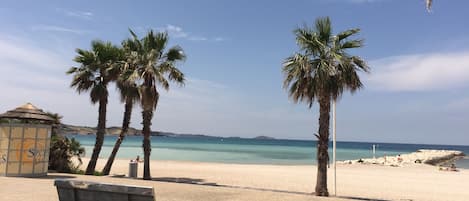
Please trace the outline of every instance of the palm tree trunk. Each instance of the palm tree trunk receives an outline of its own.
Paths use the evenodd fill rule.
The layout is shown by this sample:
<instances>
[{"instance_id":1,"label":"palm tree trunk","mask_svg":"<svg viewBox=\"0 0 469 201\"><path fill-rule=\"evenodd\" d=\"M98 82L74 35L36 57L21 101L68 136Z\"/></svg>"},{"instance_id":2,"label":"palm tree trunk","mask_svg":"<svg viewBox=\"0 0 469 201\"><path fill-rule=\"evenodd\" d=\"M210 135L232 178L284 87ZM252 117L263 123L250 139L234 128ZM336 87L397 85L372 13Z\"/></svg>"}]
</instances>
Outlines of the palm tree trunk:
<instances>
[{"instance_id":1,"label":"palm tree trunk","mask_svg":"<svg viewBox=\"0 0 469 201\"><path fill-rule=\"evenodd\" d=\"M316 196L327 196L329 195L327 187L327 166L329 159L328 153L329 137L329 132L330 110L330 98L326 97L321 97L319 101L320 108L319 127L319 132L317 146L317 164L318 168L317 173L317 181L315 191Z\"/></svg>"},{"instance_id":2,"label":"palm tree trunk","mask_svg":"<svg viewBox=\"0 0 469 201\"><path fill-rule=\"evenodd\" d=\"M85 172L86 175L93 175L95 170L96 164L103 144L106 126L106 113L107 101L107 97L105 97L100 99L99 104L99 113L97 131L95 144L92 155Z\"/></svg>"},{"instance_id":3,"label":"palm tree trunk","mask_svg":"<svg viewBox=\"0 0 469 201\"><path fill-rule=\"evenodd\" d=\"M110 155L106 164L102 171L103 175L109 175L111 168L121 144L125 138L125 136L128 130L131 118L132 111L133 107L133 101L130 97L126 100L125 107L124 115L123 119L122 128L119 136Z\"/></svg>"},{"instance_id":4,"label":"palm tree trunk","mask_svg":"<svg viewBox=\"0 0 469 201\"><path fill-rule=\"evenodd\" d=\"M150 109L148 110L144 110L142 113L143 123L143 127L142 132L144 137L143 140L144 161L144 174L143 179L146 180L151 180L150 169L150 160L151 148L150 135L151 129L150 131L151 122L153 115L153 111L154 110Z\"/></svg>"}]
</instances>

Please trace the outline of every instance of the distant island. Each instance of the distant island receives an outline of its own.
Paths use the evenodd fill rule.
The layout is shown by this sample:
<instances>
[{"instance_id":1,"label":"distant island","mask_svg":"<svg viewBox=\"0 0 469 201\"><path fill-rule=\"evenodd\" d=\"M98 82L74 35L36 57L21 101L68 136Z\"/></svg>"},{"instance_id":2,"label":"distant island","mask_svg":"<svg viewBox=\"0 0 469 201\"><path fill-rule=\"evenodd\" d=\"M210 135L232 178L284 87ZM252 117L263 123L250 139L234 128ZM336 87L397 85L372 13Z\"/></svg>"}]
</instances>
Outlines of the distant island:
<instances>
[{"instance_id":1,"label":"distant island","mask_svg":"<svg viewBox=\"0 0 469 201\"><path fill-rule=\"evenodd\" d=\"M79 135L95 135L97 131L96 127L79 126L73 125L61 124L58 128L58 133L62 135L76 134ZM182 137L205 138L223 138L240 139L244 139L240 137L226 137L214 136L199 134L180 134L171 132L157 131L152 131L150 136L173 137ZM122 129L121 127L108 127L106 130L106 135L119 135ZM130 127L127 133L128 136L141 136L142 134L141 130ZM275 138L267 136L258 136L253 138L248 138L250 139L273 140L275 140Z\"/></svg>"},{"instance_id":2,"label":"distant island","mask_svg":"<svg viewBox=\"0 0 469 201\"><path fill-rule=\"evenodd\" d=\"M258 137L254 137L253 139L257 139L268 140L275 140L275 138L267 136L256 136Z\"/></svg>"}]
</instances>

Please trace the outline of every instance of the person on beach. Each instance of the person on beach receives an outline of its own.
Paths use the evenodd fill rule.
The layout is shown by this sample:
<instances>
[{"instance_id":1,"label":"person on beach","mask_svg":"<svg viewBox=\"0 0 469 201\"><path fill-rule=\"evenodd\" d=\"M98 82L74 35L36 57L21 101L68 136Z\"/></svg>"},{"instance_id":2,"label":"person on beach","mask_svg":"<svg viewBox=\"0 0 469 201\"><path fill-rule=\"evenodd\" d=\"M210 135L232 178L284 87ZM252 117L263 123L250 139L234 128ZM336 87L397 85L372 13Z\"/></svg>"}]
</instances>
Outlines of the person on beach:
<instances>
[{"instance_id":1,"label":"person on beach","mask_svg":"<svg viewBox=\"0 0 469 201\"><path fill-rule=\"evenodd\" d=\"M458 171L454 163L452 164L451 165L448 170L451 171Z\"/></svg>"},{"instance_id":2,"label":"person on beach","mask_svg":"<svg viewBox=\"0 0 469 201\"><path fill-rule=\"evenodd\" d=\"M403 158L402 160L400 153L397 158L397 160L399 163L403 162Z\"/></svg>"},{"instance_id":3,"label":"person on beach","mask_svg":"<svg viewBox=\"0 0 469 201\"><path fill-rule=\"evenodd\" d=\"M137 155L136 159L131 159L130 162L132 163L136 163L143 162L142 160L141 162L139 155Z\"/></svg>"},{"instance_id":4,"label":"person on beach","mask_svg":"<svg viewBox=\"0 0 469 201\"><path fill-rule=\"evenodd\" d=\"M444 167L439 167L439 170L444 171L452 171L456 172L460 170L457 170L457 169L454 163L452 163L450 167L442 168Z\"/></svg>"}]
</instances>

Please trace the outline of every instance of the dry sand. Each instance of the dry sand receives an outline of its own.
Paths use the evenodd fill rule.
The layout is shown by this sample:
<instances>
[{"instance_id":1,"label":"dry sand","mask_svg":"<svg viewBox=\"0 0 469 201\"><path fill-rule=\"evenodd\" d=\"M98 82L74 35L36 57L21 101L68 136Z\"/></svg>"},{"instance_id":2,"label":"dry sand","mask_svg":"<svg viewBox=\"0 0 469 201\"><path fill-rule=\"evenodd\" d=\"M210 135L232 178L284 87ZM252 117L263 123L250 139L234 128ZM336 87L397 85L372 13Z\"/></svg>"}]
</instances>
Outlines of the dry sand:
<instances>
[{"instance_id":1,"label":"dry sand","mask_svg":"<svg viewBox=\"0 0 469 201\"><path fill-rule=\"evenodd\" d=\"M338 181L337 188L339 197L321 198L310 195L314 190L316 170L314 166L247 165L166 161L151 161L153 182L133 179L61 174L51 174L47 177L37 179L0 177L0 201L21 200L54 201L58 200L56 191L53 185L53 179L62 177L74 179L96 181L109 183L128 184L154 187L157 195L157 200L169 201L196 200L210 201L223 200L243 200L247 201L266 200L272 201L295 200L301 201L314 200L437 200L445 201L456 200L469 201L469 170L462 170L458 172L439 171L437 167L420 164L398 167L356 164L348 165L338 165L337 170ZM117 174L122 173L127 174L129 160L116 160L112 173ZM332 169L329 169L329 191L333 194L332 175ZM104 166L105 160L101 158L98 162L98 171ZM139 177L142 176L143 163L139 163Z\"/></svg>"}]
</instances>

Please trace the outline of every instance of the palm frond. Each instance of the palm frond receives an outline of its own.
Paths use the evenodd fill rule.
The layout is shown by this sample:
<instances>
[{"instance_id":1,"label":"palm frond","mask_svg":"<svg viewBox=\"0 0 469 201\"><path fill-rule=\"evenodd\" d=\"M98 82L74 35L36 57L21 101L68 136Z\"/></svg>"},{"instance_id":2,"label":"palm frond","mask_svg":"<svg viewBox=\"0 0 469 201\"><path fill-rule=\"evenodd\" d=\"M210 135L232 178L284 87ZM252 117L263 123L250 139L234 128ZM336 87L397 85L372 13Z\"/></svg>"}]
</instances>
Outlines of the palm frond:
<instances>
[{"instance_id":1,"label":"palm frond","mask_svg":"<svg viewBox=\"0 0 469 201\"><path fill-rule=\"evenodd\" d=\"M123 41L122 44L125 54L126 59L125 64L127 66L134 66L128 71L123 73L123 79L137 84L139 89L140 99L142 107L149 109L149 105L153 105L152 101L157 101L154 97L159 96L157 89L157 85L166 90L168 90L170 86L170 80L183 86L184 80L184 75L176 66L177 62L184 61L186 57L182 48L178 46L172 47L165 51L169 38L168 33L164 32L156 32L150 29L148 32L143 38L139 38L133 31L129 29L131 33L132 37Z\"/></svg>"},{"instance_id":2,"label":"palm frond","mask_svg":"<svg viewBox=\"0 0 469 201\"><path fill-rule=\"evenodd\" d=\"M90 92L90 98L92 103L96 103L102 99L103 97L107 97L108 95L108 93L107 86L106 86L103 84L96 84L98 85L94 85Z\"/></svg>"},{"instance_id":3,"label":"palm frond","mask_svg":"<svg viewBox=\"0 0 469 201\"><path fill-rule=\"evenodd\" d=\"M169 61L184 61L186 57L186 56L183 51L181 47L177 46L176 46L169 49L164 56L165 59Z\"/></svg>"},{"instance_id":4,"label":"palm frond","mask_svg":"<svg viewBox=\"0 0 469 201\"><path fill-rule=\"evenodd\" d=\"M341 44L340 49L347 49L354 48L358 48L363 46L363 40L361 39L359 40L352 40L346 41Z\"/></svg>"},{"instance_id":5,"label":"palm frond","mask_svg":"<svg viewBox=\"0 0 469 201\"><path fill-rule=\"evenodd\" d=\"M360 32L360 29L356 28L354 29L352 29L341 32L338 34L337 35L337 39L338 37L339 41L343 40L351 36Z\"/></svg>"},{"instance_id":6,"label":"palm frond","mask_svg":"<svg viewBox=\"0 0 469 201\"><path fill-rule=\"evenodd\" d=\"M300 29L294 31L300 51L284 61L282 71L284 75L284 81L283 85L294 102L305 102L310 108L315 100L324 98L338 100L346 89L352 93L361 88L363 85L358 76L358 71L369 72L369 68L365 61L357 56L352 56L347 53L348 49L358 48L363 46L363 40L359 39L350 39L348 38L359 32L359 29L352 29L341 32L334 37L330 20L327 16L326 18L318 18L312 28L306 26Z\"/></svg>"},{"instance_id":7,"label":"palm frond","mask_svg":"<svg viewBox=\"0 0 469 201\"><path fill-rule=\"evenodd\" d=\"M118 78L117 77L119 66L124 58L124 53L122 49L114 45L110 42L105 42L98 40L91 41L91 50L76 49L77 54L74 59L74 61L81 65L78 67L71 67L66 73L73 76L70 87L75 88L78 93L90 91L90 98L93 104L102 98L108 96L107 87L108 83Z\"/></svg>"},{"instance_id":8,"label":"palm frond","mask_svg":"<svg viewBox=\"0 0 469 201\"><path fill-rule=\"evenodd\" d=\"M316 20L315 27L319 38L321 42L325 43L329 43L332 35L332 29L331 22L329 17L325 17L323 18L319 18Z\"/></svg>"}]
</instances>

